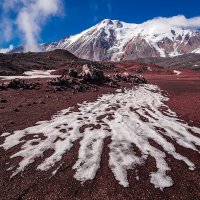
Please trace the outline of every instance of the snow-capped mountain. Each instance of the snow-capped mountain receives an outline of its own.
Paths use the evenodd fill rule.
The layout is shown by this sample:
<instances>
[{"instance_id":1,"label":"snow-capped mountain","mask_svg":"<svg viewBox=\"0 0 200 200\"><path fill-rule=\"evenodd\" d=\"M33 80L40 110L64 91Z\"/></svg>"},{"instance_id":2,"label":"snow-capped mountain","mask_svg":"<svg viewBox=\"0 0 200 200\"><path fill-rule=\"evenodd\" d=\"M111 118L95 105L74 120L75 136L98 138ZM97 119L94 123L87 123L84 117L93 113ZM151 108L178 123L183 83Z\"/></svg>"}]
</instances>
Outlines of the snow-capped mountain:
<instances>
[{"instance_id":1,"label":"snow-capped mountain","mask_svg":"<svg viewBox=\"0 0 200 200\"><path fill-rule=\"evenodd\" d=\"M71 52L77 56L81 58L93 60L110 60L114 61L125 60L148 57L172 57L188 53L200 53L200 32L197 30L192 30L161 23L153 20L140 24L131 24L114 20L106 19L94 26L86 30L79 34L65 38L65 39L53 43L40 45L42 51L50 51L56 49L65 49Z\"/></svg>"}]
</instances>

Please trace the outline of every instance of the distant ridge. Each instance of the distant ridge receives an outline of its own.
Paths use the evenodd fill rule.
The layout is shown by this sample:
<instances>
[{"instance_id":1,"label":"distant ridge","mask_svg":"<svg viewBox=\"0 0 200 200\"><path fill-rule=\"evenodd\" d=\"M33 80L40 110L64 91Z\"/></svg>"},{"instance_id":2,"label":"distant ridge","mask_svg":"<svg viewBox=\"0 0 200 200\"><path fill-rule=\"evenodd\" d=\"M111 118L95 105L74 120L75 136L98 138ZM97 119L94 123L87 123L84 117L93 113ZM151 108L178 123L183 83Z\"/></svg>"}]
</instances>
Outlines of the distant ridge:
<instances>
[{"instance_id":1,"label":"distant ridge","mask_svg":"<svg viewBox=\"0 0 200 200\"><path fill-rule=\"evenodd\" d=\"M40 44L41 51L50 51L56 49L65 49L69 51L80 58L98 61L103 61L107 60L110 61L130 60L139 58L154 57L173 57L190 53L200 53L200 32L197 30L191 30L173 26L169 26L164 28L158 28L160 27L159 23L150 24L147 22L140 24L131 24L115 20L106 19L94 26L86 30L79 34L73 36L67 37L57 42L50 43L46 44ZM10 52L22 52L24 51L23 47L19 47Z\"/></svg>"}]
</instances>

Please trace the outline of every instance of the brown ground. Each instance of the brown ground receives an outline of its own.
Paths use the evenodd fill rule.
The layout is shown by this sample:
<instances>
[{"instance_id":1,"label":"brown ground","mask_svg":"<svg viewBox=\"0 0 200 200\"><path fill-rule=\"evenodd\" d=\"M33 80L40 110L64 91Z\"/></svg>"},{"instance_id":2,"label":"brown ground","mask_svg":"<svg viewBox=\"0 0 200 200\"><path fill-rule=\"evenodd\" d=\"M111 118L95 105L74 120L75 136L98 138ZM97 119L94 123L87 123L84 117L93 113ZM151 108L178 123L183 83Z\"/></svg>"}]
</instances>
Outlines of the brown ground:
<instances>
[{"instance_id":1,"label":"brown ground","mask_svg":"<svg viewBox=\"0 0 200 200\"><path fill-rule=\"evenodd\" d=\"M10 173L6 171L6 164L12 151L16 151L17 147L6 152L1 148L0 155L0 199L4 200L23 199L50 199L54 200L61 199L88 199L121 200L126 199L149 200L167 200L171 199L184 200L196 200L200 199L200 169L199 167L194 171L189 171L186 165L182 162L175 160L168 154L167 161L172 169L169 173L175 183L172 187L164 189L164 191L157 189L150 183L149 172L156 170L155 160L150 156L144 166L141 166L137 169L140 176L139 182L135 178L135 170L130 170L128 176L130 187L126 188L119 185L110 169L108 165L108 145L104 145L100 170L98 171L94 180L88 181L83 185L73 178L74 173L71 168L77 159L79 145L78 143L62 158L63 165L56 176L49 178L52 172L41 172L35 170L37 164L41 158L36 161L23 172L12 179L9 179ZM49 91L51 87L46 85L39 90L17 90L0 91L1 97L7 99L8 103L0 103L0 133L22 129L33 125L37 121L50 119L53 114L62 109L73 106L86 100L92 101L96 99L98 95L115 91L111 88L99 88L100 91L74 94L71 92L55 92ZM152 84L157 84L168 93L170 99L167 105L183 119L192 125L200 127L200 73L193 73L185 71L182 75L178 76L167 74L146 74L145 76ZM200 157L198 153L176 146L178 152L184 152L197 166L200 166ZM110 140L106 139L105 143L109 144ZM18 107L19 113L13 110ZM46 81L42 80L43 85ZM47 155L52 152L46 152ZM0 143L4 142L0 140Z\"/></svg>"}]
</instances>

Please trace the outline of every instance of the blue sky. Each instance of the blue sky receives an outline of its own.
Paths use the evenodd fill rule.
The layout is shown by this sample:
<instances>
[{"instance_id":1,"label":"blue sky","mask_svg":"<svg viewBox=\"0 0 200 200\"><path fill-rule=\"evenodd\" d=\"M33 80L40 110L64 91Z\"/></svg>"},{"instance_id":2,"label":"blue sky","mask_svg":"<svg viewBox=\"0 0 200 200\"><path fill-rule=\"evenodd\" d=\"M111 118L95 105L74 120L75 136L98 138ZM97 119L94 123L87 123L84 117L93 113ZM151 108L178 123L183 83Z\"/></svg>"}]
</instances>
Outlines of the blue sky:
<instances>
[{"instance_id":1,"label":"blue sky","mask_svg":"<svg viewBox=\"0 0 200 200\"><path fill-rule=\"evenodd\" d=\"M200 16L200 0L166 0L168 1L160 0L98 0L89 0L85 1L79 0L63 0L63 8L59 11L57 16L51 17L46 22L41 28L41 32L38 39L41 42L49 42L58 40L67 36L75 34L80 32L94 25L100 21L106 18L112 19L116 19L127 22L134 23L141 23L150 19L161 16L162 17L169 17L179 15L183 15L187 18L195 17L196 16ZM1 38L0 44L0 48L4 48L12 44L16 46L23 42L20 36L19 31L16 31L19 33L13 35L11 39L7 41ZM15 14L10 13L10 21L14 20ZM0 16L3 12L2 6L0 10ZM13 30L18 30L15 26Z\"/></svg>"}]
</instances>

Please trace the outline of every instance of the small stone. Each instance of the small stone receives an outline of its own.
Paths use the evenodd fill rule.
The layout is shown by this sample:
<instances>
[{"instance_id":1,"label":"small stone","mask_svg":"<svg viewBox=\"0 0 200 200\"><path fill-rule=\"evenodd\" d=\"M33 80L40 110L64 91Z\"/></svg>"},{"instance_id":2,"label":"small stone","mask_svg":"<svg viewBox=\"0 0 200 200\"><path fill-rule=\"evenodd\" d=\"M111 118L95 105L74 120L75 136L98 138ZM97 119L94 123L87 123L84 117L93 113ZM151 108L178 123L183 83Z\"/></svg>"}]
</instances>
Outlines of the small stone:
<instances>
[{"instance_id":1,"label":"small stone","mask_svg":"<svg viewBox=\"0 0 200 200\"><path fill-rule=\"evenodd\" d=\"M0 101L2 103L7 103L8 101L7 100L2 98Z\"/></svg>"},{"instance_id":2,"label":"small stone","mask_svg":"<svg viewBox=\"0 0 200 200\"><path fill-rule=\"evenodd\" d=\"M42 104L46 104L43 100L38 103Z\"/></svg>"},{"instance_id":3,"label":"small stone","mask_svg":"<svg viewBox=\"0 0 200 200\"><path fill-rule=\"evenodd\" d=\"M69 72L69 76L75 78L78 76L78 72L74 69L70 69Z\"/></svg>"},{"instance_id":4,"label":"small stone","mask_svg":"<svg viewBox=\"0 0 200 200\"><path fill-rule=\"evenodd\" d=\"M19 109L18 108L14 108L15 113L16 112L19 112Z\"/></svg>"}]
</instances>

